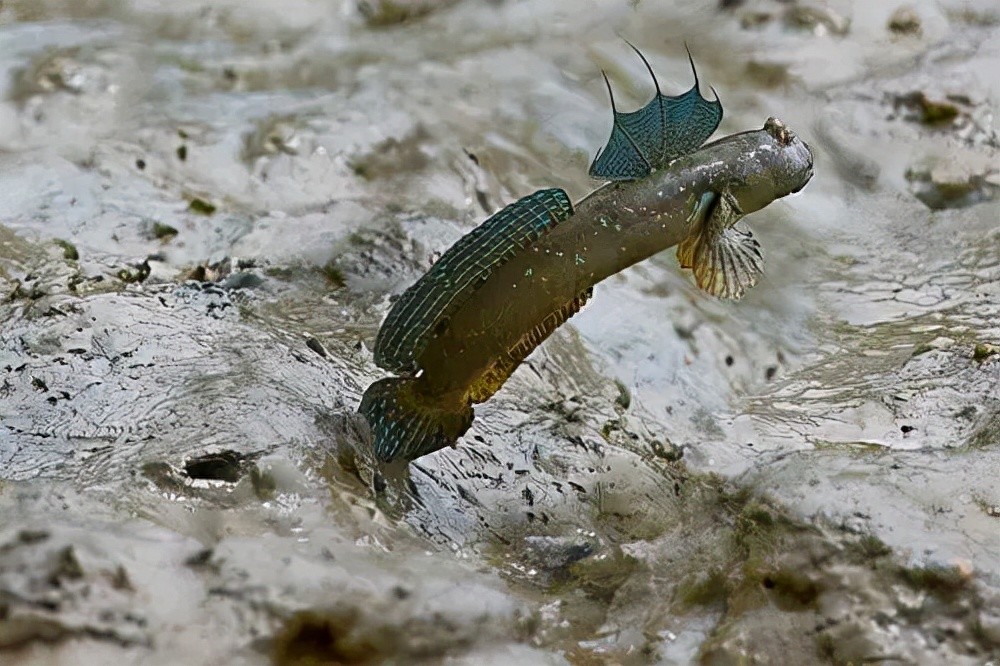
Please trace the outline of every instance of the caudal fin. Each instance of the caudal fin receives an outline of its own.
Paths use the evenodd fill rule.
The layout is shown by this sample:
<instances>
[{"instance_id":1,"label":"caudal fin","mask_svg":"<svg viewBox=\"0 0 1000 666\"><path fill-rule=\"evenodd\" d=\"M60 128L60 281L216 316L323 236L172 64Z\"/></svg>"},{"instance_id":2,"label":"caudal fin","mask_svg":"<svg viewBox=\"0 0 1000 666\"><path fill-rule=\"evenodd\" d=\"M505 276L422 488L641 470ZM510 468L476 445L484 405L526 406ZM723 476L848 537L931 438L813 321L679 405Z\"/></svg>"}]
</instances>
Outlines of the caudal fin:
<instances>
[{"instance_id":1,"label":"caudal fin","mask_svg":"<svg viewBox=\"0 0 1000 666\"><path fill-rule=\"evenodd\" d=\"M455 443L460 436L470 427L473 419L473 409L468 405L451 406L438 404L420 394L417 388L419 380L414 378L385 378L374 383L366 390L358 411L367 419L372 432L375 456L384 463L398 459L411 460Z\"/></svg>"}]
</instances>

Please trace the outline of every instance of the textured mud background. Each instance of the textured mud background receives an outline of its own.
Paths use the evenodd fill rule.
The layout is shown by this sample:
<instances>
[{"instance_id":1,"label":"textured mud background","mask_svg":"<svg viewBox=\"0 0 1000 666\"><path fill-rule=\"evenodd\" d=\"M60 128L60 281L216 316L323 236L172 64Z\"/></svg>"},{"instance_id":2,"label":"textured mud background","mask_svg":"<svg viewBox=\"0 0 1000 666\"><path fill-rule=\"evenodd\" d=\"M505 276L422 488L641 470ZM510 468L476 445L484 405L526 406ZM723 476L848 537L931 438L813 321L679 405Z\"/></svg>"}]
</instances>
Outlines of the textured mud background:
<instances>
[{"instance_id":1,"label":"textured mud background","mask_svg":"<svg viewBox=\"0 0 1000 666\"><path fill-rule=\"evenodd\" d=\"M995 114L1000 97L1000 9L990 0L911 2L464 2L9 0L0 5L0 658L2 664L291 664L444 661L457 664L834 663L984 664L1000 659L1000 153ZM636 108L652 91L644 69L618 35L640 44L670 92L690 86L684 39L726 106L723 134L757 127L777 115L814 147L817 174L805 191L747 219L766 251L767 276L742 303L720 303L697 292L668 252L607 281L582 313L538 351L489 404L457 448L426 457L375 494L370 470L344 462L363 441L350 417L366 385L380 376L368 349L390 302L452 242L500 206L539 187L562 186L576 199L593 188L585 169L611 124L600 68L609 72L622 108Z\"/></svg>"}]
</instances>

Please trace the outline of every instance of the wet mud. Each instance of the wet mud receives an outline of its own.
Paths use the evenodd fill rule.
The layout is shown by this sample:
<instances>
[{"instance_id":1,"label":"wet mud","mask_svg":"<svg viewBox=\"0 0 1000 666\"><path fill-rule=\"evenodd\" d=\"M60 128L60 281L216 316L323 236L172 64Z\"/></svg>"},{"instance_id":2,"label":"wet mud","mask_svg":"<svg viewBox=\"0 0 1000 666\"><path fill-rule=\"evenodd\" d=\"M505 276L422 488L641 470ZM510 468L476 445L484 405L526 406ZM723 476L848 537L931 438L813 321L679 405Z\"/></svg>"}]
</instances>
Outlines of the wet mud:
<instances>
[{"instance_id":1,"label":"wet mud","mask_svg":"<svg viewBox=\"0 0 1000 666\"><path fill-rule=\"evenodd\" d=\"M850 663L981 664L1000 660L1000 149L995 121L1000 15L992 2L812 3L290 2L137 3L14 0L0 9L0 662L13 664L614 663ZM457 447L419 459L408 469L374 469L355 410L366 385L383 376L370 359L375 332L392 301L450 245L495 209L541 187L560 186L576 200L595 186L585 171L612 118L599 70L607 70L625 111L649 98L644 71L618 33L642 47L668 90L689 86L684 39L727 108L722 133L754 128L774 114L811 144L817 175L804 191L746 219L765 249L765 277L741 303L722 303L699 293L668 252L601 284L586 308L533 354L491 401L477 407L475 423Z\"/></svg>"}]
</instances>

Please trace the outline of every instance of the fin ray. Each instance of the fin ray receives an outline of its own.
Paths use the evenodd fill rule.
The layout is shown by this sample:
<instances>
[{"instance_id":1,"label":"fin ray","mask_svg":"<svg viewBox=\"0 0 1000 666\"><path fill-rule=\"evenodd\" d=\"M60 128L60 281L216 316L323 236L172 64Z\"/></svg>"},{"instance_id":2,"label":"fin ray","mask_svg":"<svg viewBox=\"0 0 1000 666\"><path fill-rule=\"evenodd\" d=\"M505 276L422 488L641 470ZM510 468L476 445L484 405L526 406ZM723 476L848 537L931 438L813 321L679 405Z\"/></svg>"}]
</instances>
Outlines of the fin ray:
<instances>
[{"instance_id":1,"label":"fin ray","mask_svg":"<svg viewBox=\"0 0 1000 666\"><path fill-rule=\"evenodd\" d=\"M676 255L682 268L693 268L696 262L696 255L700 241L709 220L711 212L719 198L718 194L712 191L707 191L701 195L687 219L687 235L677 246Z\"/></svg>"},{"instance_id":2,"label":"fin ray","mask_svg":"<svg viewBox=\"0 0 1000 666\"><path fill-rule=\"evenodd\" d=\"M758 243L750 231L729 227L707 239L703 237L698 245L694 266L694 274L698 286L707 292L717 297L736 300L742 298L748 290L757 284L763 272L763 266Z\"/></svg>"},{"instance_id":3,"label":"fin ray","mask_svg":"<svg viewBox=\"0 0 1000 666\"><path fill-rule=\"evenodd\" d=\"M474 293L496 268L503 265L520 250L527 247L560 222L572 216L572 205L563 189L553 188L538 191L506 207L460 239L444 253L429 271L397 299L379 330L374 346L374 361L383 369L410 374L417 370L417 360L442 321L446 321Z\"/></svg>"},{"instance_id":4,"label":"fin ray","mask_svg":"<svg viewBox=\"0 0 1000 666\"><path fill-rule=\"evenodd\" d=\"M508 350L495 359L475 384L469 390L467 394L470 401L476 403L486 401L502 386L527 356L559 327L580 310L592 295L592 288L589 288L551 313L538 324L526 333Z\"/></svg>"},{"instance_id":5,"label":"fin ray","mask_svg":"<svg viewBox=\"0 0 1000 666\"><path fill-rule=\"evenodd\" d=\"M688 235L677 247L677 257L682 268L692 268L697 286L718 298L739 299L758 282L763 272L763 259L758 242L750 231L739 223L743 215L729 193L718 194L709 190L701 196L688 219Z\"/></svg>"},{"instance_id":6,"label":"fin ray","mask_svg":"<svg viewBox=\"0 0 1000 666\"><path fill-rule=\"evenodd\" d=\"M632 180L644 177L653 171L663 167L672 160L698 149L717 128L723 116L723 109L717 95L715 100L708 100L702 97L693 59L688 51L695 79L693 87L681 95L668 96L661 93L651 66L639 50L629 44L639 55L653 78L656 89L653 99L640 109L632 112L619 112L615 107L612 93L613 127L608 142L593 161L589 172L592 177L613 180Z\"/></svg>"},{"instance_id":7,"label":"fin ray","mask_svg":"<svg viewBox=\"0 0 1000 666\"><path fill-rule=\"evenodd\" d=\"M365 392L358 410L366 418L372 431L375 457L387 463L399 458L409 461L453 444L466 432L472 422L474 413L470 405L449 408L435 403L433 399L420 395L416 378L386 378L373 383Z\"/></svg>"}]
</instances>

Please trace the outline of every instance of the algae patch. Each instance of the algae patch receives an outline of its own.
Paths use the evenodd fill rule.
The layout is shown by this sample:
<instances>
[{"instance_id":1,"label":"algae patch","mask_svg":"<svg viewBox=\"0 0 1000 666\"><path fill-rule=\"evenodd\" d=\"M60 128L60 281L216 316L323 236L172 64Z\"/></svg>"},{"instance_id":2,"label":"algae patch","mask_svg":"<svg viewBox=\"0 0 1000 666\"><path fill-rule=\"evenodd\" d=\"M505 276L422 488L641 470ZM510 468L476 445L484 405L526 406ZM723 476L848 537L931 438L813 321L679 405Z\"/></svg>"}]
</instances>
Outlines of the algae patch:
<instances>
[{"instance_id":1,"label":"algae patch","mask_svg":"<svg viewBox=\"0 0 1000 666\"><path fill-rule=\"evenodd\" d=\"M61 239L55 239L53 242L58 246L63 249L63 255L66 260L75 261L79 260L79 254L77 249L71 242Z\"/></svg>"},{"instance_id":2,"label":"algae patch","mask_svg":"<svg viewBox=\"0 0 1000 666\"><path fill-rule=\"evenodd\" d=\"M188 208L191 212L206 216L210 216L216 212L217 208L215 205L204 199L196 197L190 201Z\"/></svg>"},{"instance_id":3,"label":"algae patch","mask_svg":"<svg viewBox=\"0 0 1000 666\"><path fill-rule=\"evenodd\" d=\"M151 234L153 238L164 242L168 241L178 235L178 230L171 225L159 222L155 222L151 228Z\"/></svg>"}]
</instances>

